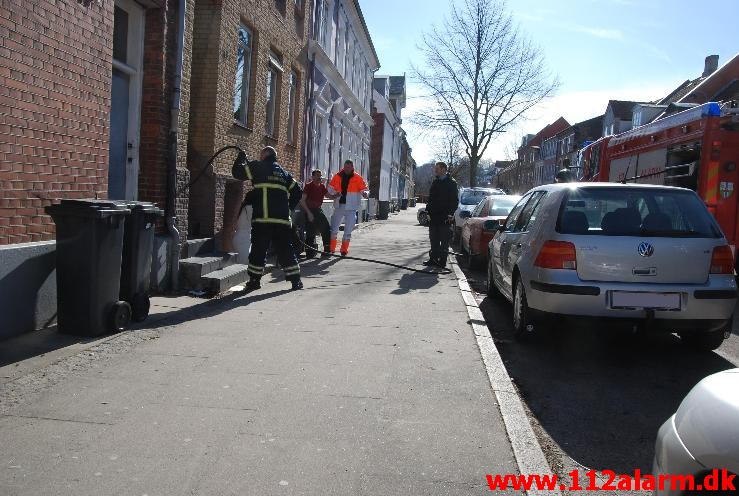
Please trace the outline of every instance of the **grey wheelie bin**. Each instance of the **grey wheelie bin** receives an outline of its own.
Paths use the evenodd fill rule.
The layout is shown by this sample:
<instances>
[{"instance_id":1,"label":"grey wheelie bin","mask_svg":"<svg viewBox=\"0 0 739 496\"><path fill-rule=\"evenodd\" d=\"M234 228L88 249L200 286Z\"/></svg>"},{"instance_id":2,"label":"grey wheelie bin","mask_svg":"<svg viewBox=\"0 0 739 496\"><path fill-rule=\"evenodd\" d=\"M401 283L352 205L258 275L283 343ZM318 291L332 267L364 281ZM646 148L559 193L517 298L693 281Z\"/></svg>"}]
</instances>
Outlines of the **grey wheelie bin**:
<instances>
[{"instance_id":1,"label":"grey wheelie bin","mask_svg":"<svg viewBox=\"0 0 739 496\"><path fill-rule=\"evenodd\" d=\"M131 318L131 308L128 303L119 300L121 263L125 217L130 213L129 209L112 201L91 199L87 200L64 200L59 204L46 207L47 214L51 215L56 225L57 240L56 247L57 311L58 330L63 333L87 336L94 336L125 329Z\"/></svg>"},{"instance_id":2,"label":"grey wheelie bin","mask_svg":"<svg viewBox=\"0 0 739 496\"><path fill-rule=\"evenodd\" d=\"M150 286L153 248L156 218L164 213L154 203L131 201L116 201L132 212L125 218L120 288L120 299L129 303L132 310L132 321L139 322L145 320L149 314L150 304L149 290Z\"/></svg>"}]
</instances>

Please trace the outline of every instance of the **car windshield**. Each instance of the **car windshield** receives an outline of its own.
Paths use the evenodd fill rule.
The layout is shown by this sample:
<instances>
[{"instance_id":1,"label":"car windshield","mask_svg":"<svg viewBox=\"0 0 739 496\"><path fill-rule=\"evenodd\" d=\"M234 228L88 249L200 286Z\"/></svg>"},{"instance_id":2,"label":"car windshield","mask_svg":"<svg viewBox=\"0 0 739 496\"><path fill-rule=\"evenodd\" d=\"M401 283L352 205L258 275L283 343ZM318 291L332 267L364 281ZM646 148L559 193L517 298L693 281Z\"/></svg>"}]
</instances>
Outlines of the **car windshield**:
<instances>
[{"instance_id":1,"label":"car windshield","mask_svg":"<svg viewBox=\"0 0 739 496\"><path fill-rule=\"evenodd\" d=\"M721 231L701 200L692 191L673 190L654 188L578 188L567 192L557 223L557 231L562 234L583 235L633 236L717 238L722 236Z\"/></svg>"},{"instance_id":2,"label":"car windshield","mask_svg":"<svg viewBox=\"0 0 739 496\"><path fill-rule=\"evenodd\" d=\"M517 202L518 202L519 198L513 199L497 199L491 200L490 209L488 215L491 216L497 216L501 217L508 216L510 212Z\"/></svg>"},{"instance_id":3,"label":"car windshield","mask_svg":"<svg viewBox=\"0 0 739 496\"><path fill-rule=\"evenodd\" d=\"M489 195L494 193L494 191L488 190L467 190L462 193L460 201L462 205L477 205L485 198Z\"/></svg>"}]
</instances>

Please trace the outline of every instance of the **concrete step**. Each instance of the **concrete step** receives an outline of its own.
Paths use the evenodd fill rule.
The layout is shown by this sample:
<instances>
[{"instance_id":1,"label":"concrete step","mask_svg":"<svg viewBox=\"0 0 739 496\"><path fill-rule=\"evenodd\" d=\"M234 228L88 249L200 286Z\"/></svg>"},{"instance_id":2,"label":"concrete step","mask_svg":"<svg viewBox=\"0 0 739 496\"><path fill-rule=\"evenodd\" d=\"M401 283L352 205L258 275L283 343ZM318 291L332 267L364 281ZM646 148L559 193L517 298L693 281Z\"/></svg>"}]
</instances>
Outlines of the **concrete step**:
<instances>
[{"instance_id":1,"label":"concrete step","mask_svg":"<svg viewBox=\"0 0 739 496\"><path fill-rule=\"evenodd\" d=\"M248 280L247 265L239 264L234 264L224 268L208 273L201 278L201 284L202 290L211 295L222 293L228 290L232 287L243 283Z\"/></svg>"},{"instance_id":2,"label":"concrete step","mask_svg":"<svg viewBox=\"0 0 739 496\"><path fill-rule=\"evenodd\" d=\"M238 254L234 253L230 253L218 254L212 253L204 256L196 256L187 258L180 260L179 265L181 284L185 289L194 290L198 290L203 289L201 285L201 280L203 276L210 273L227 267L236 263L238 259Z\"/></svg>"},{"instance_id":3,"label":"concrete step","mask_svg":"<svg viewBox=\"0 0 739 496\"><path fill-rule=\"evenodd\" d=\"M201 256L207 256L216 251L215 238L203 238L201 239L191 239L186 241L182 247L181 252L181 257L185 258Z\"/></svg>"}]
</instances>

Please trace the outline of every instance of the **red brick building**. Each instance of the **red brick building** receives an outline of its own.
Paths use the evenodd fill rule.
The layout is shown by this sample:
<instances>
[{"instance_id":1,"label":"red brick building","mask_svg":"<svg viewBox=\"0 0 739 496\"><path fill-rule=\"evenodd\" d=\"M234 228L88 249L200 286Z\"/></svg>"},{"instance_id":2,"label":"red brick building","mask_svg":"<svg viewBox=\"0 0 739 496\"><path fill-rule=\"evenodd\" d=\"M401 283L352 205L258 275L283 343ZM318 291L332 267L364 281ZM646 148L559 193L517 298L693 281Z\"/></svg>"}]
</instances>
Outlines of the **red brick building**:
<instances>
[{"instance_id":1,"label":"red brick building","mask_svg":"<svg viewBox=\"0 0 739 496\"><path fill-rule=\"evenodd\" d=\"M279 162L299 180L303 158L303 133L305 101L306 63L305 48L311 26L311 2L300 0L240 0L233 2L218 2L210 0L195 0L195 21L193 30L190 135L187 165L193 175L199 172L211 155L222 146L236 144L243 148L250 158L257 158L262 147L270 145L276 148ZM224 228L228 232L243 195L241 183L230 180L234 153L222 155L215 165L216 175L207 174L190 189L188 238L202 238L217 236ZM228 236L222 241L228 245Z\"/></svg>"},{"instance_id":2,"label":"red brick building","mask_svg":"<svg viewBox=\"0 0 739 496\"><path fill-rule=\"evenodd\" d=\"M56 291L53 258L55 229L43 208L64 198L103 198L154 201L175 215L174 182L187 182L188 174L184 166L187 142L189 57L182 63L178 54L189 49L193 4L188 2L188 13L178 0L110 1L7 0L0 3L0 251L0 314L6 305L21 309L5 322L0 337L53 323ZM176 90L182 87L182 99Z\"/></svg>"},{"instance_id":3,"label":"red brick building","mask_svg":"<svg viewBox=\"0 0 739 496\"><path fill-rule=\"evenodd\" d=\"M177 28L177 1L151 0L147 9L130 0L110 2L72 2L7 0L0 8L0 245L54 239L54 225L42 208L63 198L107 197L156 201L163 205L166 197L166 163L169 152L170 110L174 78ZM186 118L179 134L181 142L186 141Z\"/></svg>"}]
</instances>

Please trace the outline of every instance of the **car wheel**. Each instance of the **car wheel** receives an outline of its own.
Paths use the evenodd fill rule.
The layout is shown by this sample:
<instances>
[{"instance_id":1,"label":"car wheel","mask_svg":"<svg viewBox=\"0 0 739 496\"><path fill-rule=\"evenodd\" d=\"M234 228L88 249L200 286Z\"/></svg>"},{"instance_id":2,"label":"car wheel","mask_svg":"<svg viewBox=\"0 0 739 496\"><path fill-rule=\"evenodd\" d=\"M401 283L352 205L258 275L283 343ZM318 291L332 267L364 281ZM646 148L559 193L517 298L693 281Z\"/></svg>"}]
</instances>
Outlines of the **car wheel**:
<instances>
[{"instance_id":1,"label":"car wheel","mask_svg":"<svg viewBox=\"0 0 739 496\"><path fill-rule=\"evenodd\" d=\"M532 338L534 334L535 328L527 302L524 285L520 277L517 277L513 298L513 328L515 340L524 341Z\"/></svg>"},{"instance_id":2,"label":"car wheel","mask_svg":"<svg viewBox=\"0 0 739 496\"><path fill-rule=\"evenodd\" d=\"M490 261L487 265L487 280L486 285L487 293L488 297L496 299L500 298L502 296L500 292L495 284Z\"/></svg>"},{"instance_id":3,"label":"car wheel","mask_svg":"<svg viewBox=\"0 0 739 496\"><path fill-rule=\"evenodd\" d=\"M715 350L720 347L724 340L728 338L730 332L726 330L717 330L719 331L705 332L699 332L687 334L680 334L681 341L687 346L696 351L706 352Z\"/></svg>"}]
</instances>

